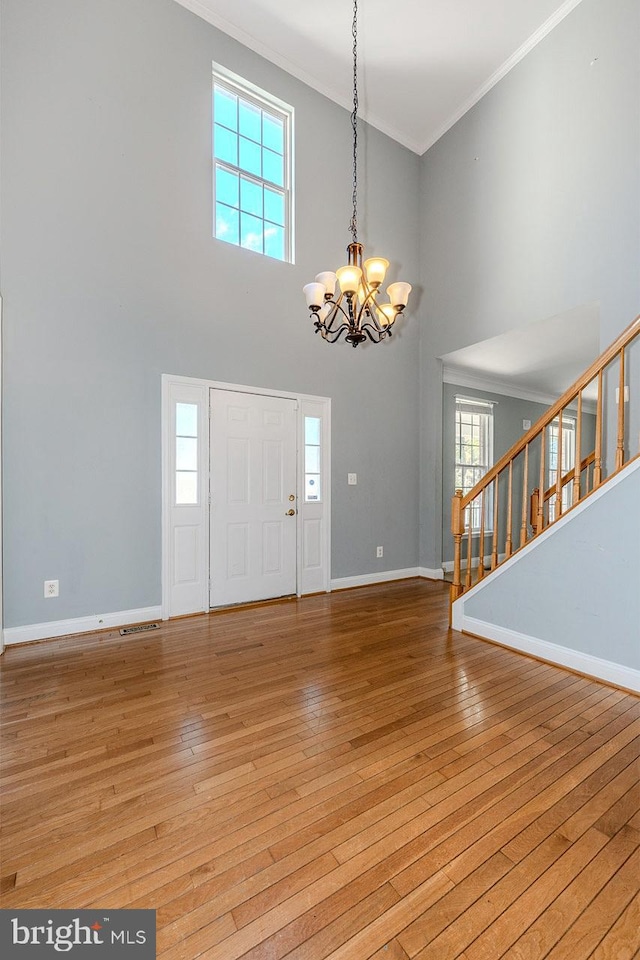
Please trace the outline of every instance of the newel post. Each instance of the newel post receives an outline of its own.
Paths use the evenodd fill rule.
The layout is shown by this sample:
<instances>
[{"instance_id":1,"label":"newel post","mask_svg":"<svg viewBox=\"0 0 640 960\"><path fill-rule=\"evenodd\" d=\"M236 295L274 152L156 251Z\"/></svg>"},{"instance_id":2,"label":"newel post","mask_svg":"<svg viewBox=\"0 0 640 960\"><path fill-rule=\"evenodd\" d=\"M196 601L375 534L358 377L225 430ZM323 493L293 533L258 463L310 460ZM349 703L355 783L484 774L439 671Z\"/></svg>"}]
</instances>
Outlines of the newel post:
<instances>
[{"instance_id":1,"label":"newel post","mask_svg":"<svg viewBox=\"0 0 640 960\"><path fill-rule=\"evenodd\" d=\"M538 534L541 531L538 525L539 507L540 493L539 488L535 488L531 493L530 504L530 514L529 521L534 535Z\"/></svg>"},{"instance_id":2,"label":"newel post","mask_svg":"<svg viewBox=\"0 0 640 960\"><path fill-rule=\"evenodd\" d=\"M456 599L460 596L463 591L463 587L461 581L461 543L464 532L463 512L461 506L463 494L462 490L458 489L452 499L452 504L451 527L454 544L454 562L453 581L450 588L450 623L451 621L451 606Z\"/></svg>"}]
</instances>

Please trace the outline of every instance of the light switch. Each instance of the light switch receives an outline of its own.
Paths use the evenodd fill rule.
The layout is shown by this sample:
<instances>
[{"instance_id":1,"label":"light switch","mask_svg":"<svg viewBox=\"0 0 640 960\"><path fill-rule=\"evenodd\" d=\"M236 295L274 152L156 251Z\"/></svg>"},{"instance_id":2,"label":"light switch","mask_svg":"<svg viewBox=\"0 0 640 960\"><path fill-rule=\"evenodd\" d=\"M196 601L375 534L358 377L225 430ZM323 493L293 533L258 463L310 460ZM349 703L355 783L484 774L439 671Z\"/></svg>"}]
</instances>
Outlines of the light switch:
<instances>
[{"instance_id":1,"label":"light switch","mask_svg":"<svg viewBox=\"0 0 640 960\"><path fill-rule=\"evenodd\" d=\"M625 384L624 389L624 402L627 403L629 402L629 386ZM619 387L616 387L615 392L615 400L617 406L619 403L620 392Z\"/></svg>"}]
</instances>

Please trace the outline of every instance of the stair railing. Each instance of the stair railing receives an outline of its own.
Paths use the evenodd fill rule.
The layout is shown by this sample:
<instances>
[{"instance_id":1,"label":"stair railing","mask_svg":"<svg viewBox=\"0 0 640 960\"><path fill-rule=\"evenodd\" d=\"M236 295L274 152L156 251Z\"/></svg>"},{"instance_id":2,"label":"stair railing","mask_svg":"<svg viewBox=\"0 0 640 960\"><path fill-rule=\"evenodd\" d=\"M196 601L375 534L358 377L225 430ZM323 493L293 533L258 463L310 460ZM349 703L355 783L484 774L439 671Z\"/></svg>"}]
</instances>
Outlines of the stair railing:
<instances>
[{"instance_id":1,"label":"stair railing","mask_svg":"<svg viewBox=\"0 0 640 960\"><path fill-rule=\"evenodd\" d=\"M572 495L572 504L578 501L591 491L591 474L590 469L595 461L595 451L593 451L582 460L580 466L580 477L585 474L584 482L581 487L581 480L573 468L563 475L561 482L564 499L564 487L573 482ZM547 509L546 517L553 516L547 501L554 500L553 505L555 509L555 498L557 494L557 488L554 484L544 491L542 509L540 509L540 493L539 488L535 488L531 494L529 520L531 527L537 531L538 524L537 517L542 514L543 529L545 524L545 504ZM581 488L584 492L581 497Z\"/></svg>"},{"instance_id":2,"label":"stair railing","mask_svg":"<svg viewBox=\"0 0 640 960\"><path fill-rule=\"evenodd\" d=\"M499 566L640 455L640 436L630 436L629 417L624 413L631 385L627 382L629 350L633 342L640 339L640 315L623 332L483 477L468 493L457 489L452 500L451 527L454 545L454 568L450 594L451 603ZM563 452L563 424L570 424L575 450ZM636 384L634 401L640 400L640 390ZM586 456L582 450L592 445L593 449ZM563 493L570 484L570 497ZM554 474L553 483L549 482L549 472Z\"/></svg>"}]
</instances>

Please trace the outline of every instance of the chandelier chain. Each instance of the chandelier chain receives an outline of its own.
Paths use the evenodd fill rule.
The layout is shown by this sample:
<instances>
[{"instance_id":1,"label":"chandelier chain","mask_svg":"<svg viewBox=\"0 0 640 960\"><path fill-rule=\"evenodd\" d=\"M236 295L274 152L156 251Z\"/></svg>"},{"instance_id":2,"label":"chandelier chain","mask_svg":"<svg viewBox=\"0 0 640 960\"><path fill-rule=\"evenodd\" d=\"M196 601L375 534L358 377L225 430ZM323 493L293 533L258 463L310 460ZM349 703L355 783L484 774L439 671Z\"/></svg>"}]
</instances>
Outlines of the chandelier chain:
<instances>
[{"instance_id":1,"label":"chandelier chain","mask_svg":"<svg viewBox=\"0 0 640 960\"><path fill-rule=\"evenodd\" d=\"M353 242L357 242L357 143L358 135L357 131L358 111L359 102L358 97L357 74L357 15L358 9L357 0L354 0L354 7L352 27L353 43L353 110L351 116L351 121L353 133L353 191L352 196L353 210L349 229L352 236Z\"/></svg>"},{"instance_id":2,"label":"chandelier chain","mask_svg":"<svg viewBox=\"0 0 640 960\"><path fill-rule=\"evenodd\" d=\"M344 335L345 341L355 347L367 341L378 343L392 336L392 328L404 311L412 286L404 281L397 281L386 288L388 302L382 302L381 290L389 263L384 257L375 256L365 260L363 246L358 240L357 212L358 136L358 0L352 0L353 106L351 115L352 139L352 214L349 226L352 240L347 247L347 263L335 272L325 270L317 275L314 282L305 285L303 289L316 332L327 342L335 343Z\"/></svg>"}]
</instances>

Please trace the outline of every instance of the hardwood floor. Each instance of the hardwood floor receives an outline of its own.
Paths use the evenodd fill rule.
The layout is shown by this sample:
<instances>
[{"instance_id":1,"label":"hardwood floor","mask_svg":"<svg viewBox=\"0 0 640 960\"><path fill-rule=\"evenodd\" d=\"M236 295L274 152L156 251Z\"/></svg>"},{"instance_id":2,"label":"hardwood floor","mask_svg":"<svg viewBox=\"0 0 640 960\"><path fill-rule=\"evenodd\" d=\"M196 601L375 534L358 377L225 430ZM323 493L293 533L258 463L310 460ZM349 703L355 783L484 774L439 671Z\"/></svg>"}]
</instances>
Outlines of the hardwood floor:
<instances>
[{"instance_id":1,"label":"hardwood floor","mask_svg":"<svg viewBox=\"0 0 640 960\"><path fill-rule=\"evenodd\" d=\"M624 960L640 956L640 701L631 695L447 629L447 586L414 580L170 622L152 633L125 637L108 632L8 649L2 659L2 903L3 907L141 907L157 909L158 955L163 960L323 960L428 960L519 958Z\"/></svg>"}]
</instances>

